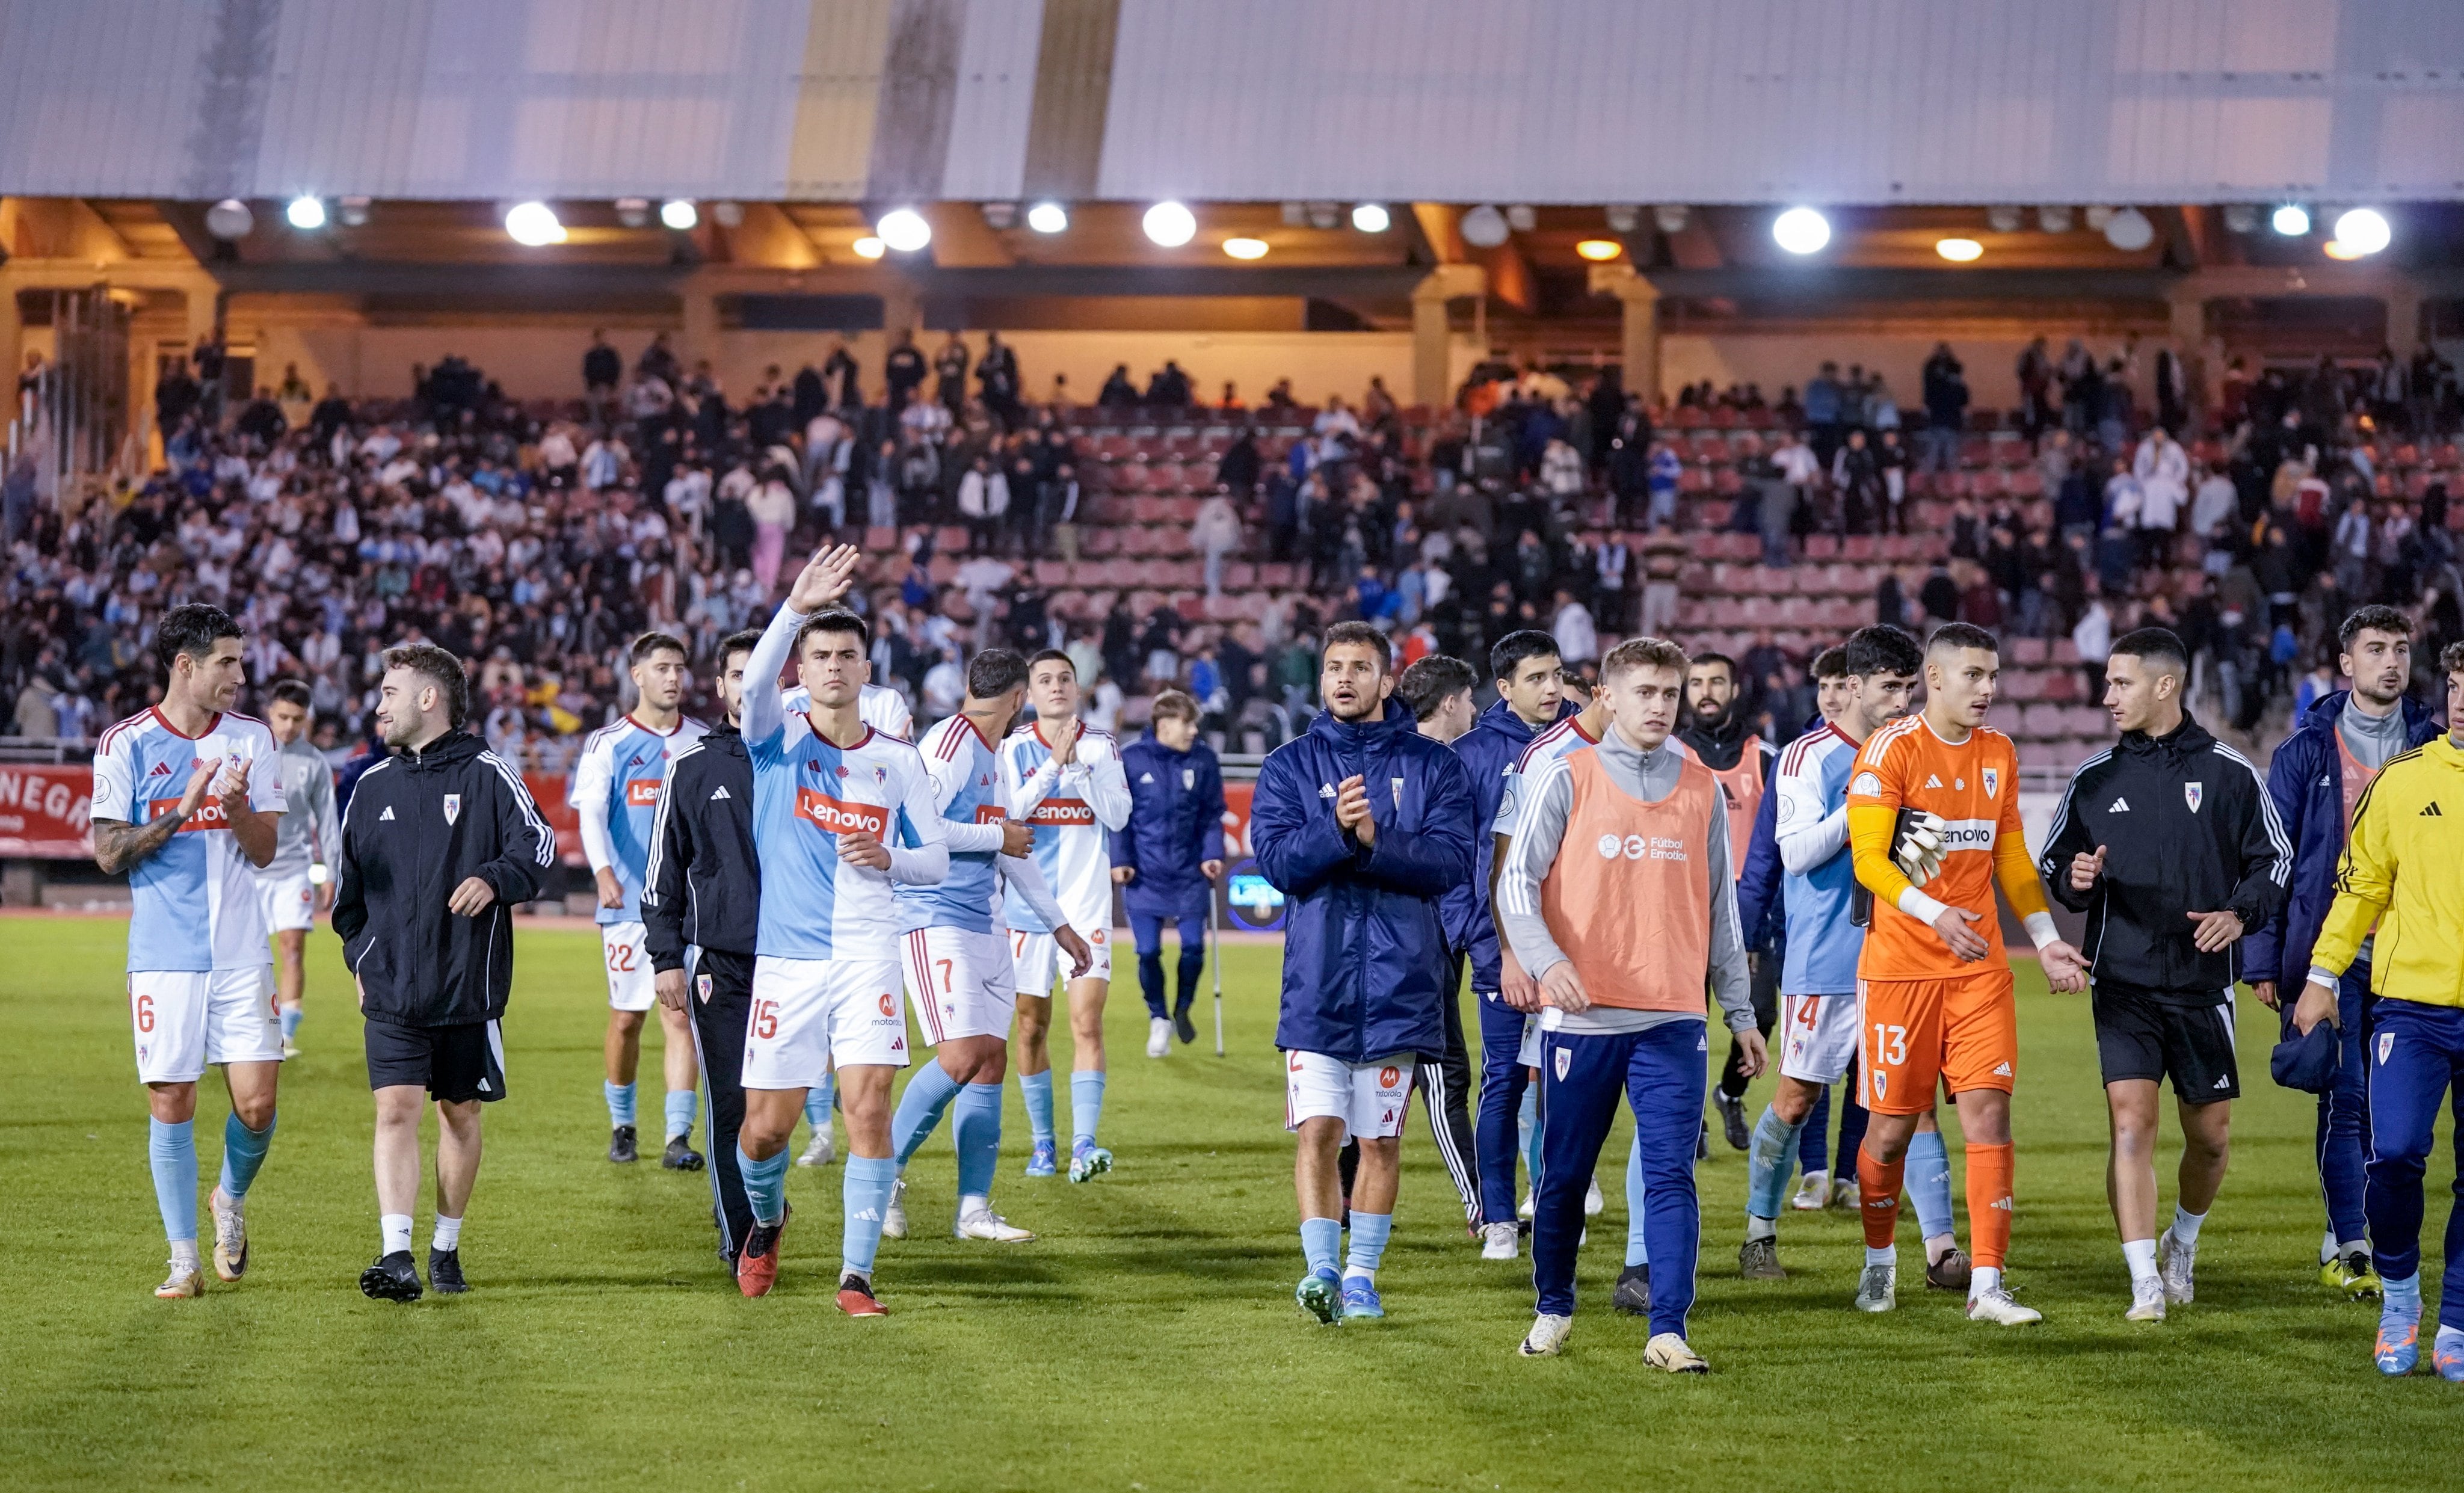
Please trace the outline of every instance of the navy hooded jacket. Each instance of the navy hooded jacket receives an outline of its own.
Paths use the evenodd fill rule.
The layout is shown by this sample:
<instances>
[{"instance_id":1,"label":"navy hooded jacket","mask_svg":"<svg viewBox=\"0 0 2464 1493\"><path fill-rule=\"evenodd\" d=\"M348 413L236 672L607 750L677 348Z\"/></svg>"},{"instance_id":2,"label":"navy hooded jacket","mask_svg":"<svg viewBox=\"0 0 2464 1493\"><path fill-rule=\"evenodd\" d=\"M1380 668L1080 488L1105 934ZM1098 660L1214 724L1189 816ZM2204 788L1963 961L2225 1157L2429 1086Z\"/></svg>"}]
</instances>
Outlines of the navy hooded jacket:
<instances>
[{"instance_id":1,"label":"navy hooded jacket","mask_svg":"<svg viewBox=\"0 0 2464 1493\"><path fill-rule=\"evenodd\" d=\"M2285 1010L2307 977L2314 946L2335 894L2336 872L2344 849L2341 753L2335 733L2350 691L2340 691L2321 698L2302 718L2298 730L2277 748L2267 775L2267 790L2296 850L2289 893L2272 918L2246 935L2241 948L2243 978L2253 982L2273 980L2287 993ZM2427 708L2406 695L2399 703L2406 721L2406 748L2417 747L2439 734L2438 724Z\"/></svg>"},{"instance_id":2,"label":"navy hooded jacket","mask_svg":"<svg viewBox=\"0 0 2464 1493\"><path fill-rule=\"evenodd\" d=\"M1446 896L1442 909L1449 947L1470 959L1473 991L1489 994L1500 989L1501 964L1497 933L1489 900L1489 883L1495 846L1494 827L1507 777L1539 731L1523 720L1502 698L1484 711L1471 729L1450 745L1469 774L1473 795L1473 825L1476 846L1473 877ZM1571 701L1561 700L1557 720L1579 712Z\"/></svg>"},{"instance_id":3,"label":"navy hooded jacket","mask_svg":"<svg viewBox=\"0 0 2464 1493\"><path fill-rule=\"evenodd\" d=\"M1252 799L1251 842L1261 872L1288 899L1277 1047L1360 1063L1408 1052L1435 1059L1444 1051L1442 1002L1453 997L1453 967L1441 915L1441 898L1471 877L1483 826L1476 826L1471 779L1451 749L1418 733L1411 710L1394 698L1378 721L1347 723L1321 712L1303 735L1266 757ZM1364 847L1334 821L1339 784L1354 775L1364 778L1376 832L1374 846Z\"/></svg>"},{"instance_id":4,"label":"navy hooded jacket","mask_svg":"<svg viewBox=\"0 0 2464 1493\"><path fill-rule=\"evenodd\" d=\"M1151 732L1122 750L1122 762L1133 803L1126 825L1111 834L1111 865L1136 872L1123 889L1126 908L1133 913L1168 918L1206 915L1210 886L1199 870L1202 862L1224 860L1223 817L1225 805L1221 770L1215 752L1201 740L1183 753L1165 747Z\"/></svg>"}]
</instances>

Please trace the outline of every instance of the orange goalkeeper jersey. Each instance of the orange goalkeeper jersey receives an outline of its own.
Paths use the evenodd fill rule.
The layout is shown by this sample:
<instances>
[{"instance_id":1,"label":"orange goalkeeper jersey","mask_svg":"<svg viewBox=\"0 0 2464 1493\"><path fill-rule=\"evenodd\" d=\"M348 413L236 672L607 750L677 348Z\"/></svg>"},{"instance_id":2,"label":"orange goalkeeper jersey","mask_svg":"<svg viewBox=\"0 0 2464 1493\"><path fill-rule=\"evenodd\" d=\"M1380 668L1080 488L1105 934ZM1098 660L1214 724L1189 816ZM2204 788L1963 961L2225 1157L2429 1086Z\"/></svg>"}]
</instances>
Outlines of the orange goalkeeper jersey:
<instances>
[{"instance_id":1,"label":"orange goalkeeper jersey","mask_svg":"<svg viewBox=\"0 0 2464 1493\"><path fill-rule=\"evenodd\" d=\"M1947 822L1947 852L1939 874L1920 889L1926 897L1983 914L1971 928L1991 946L1986 959L1960 963L1933 927L1899 909L1897 895L1907 880L1888 860L1887 840L1870 847L1859 836L1854 849L1859 879L1876 892L1872 919L1860 955L1859 975L1865 979L1933 979L1967 976L2008 967L1993 891L1998 860L2015 860L2024 871L2024 891L2013 891L2013 903L2023 914L2043 910L2042 892L2028 856L2019 814L2014 748L2007 736L1981 726L1957 745L1943 740L1919 713L1899 719L1871 735L1859 753L1845 795L1853 825L1860 809L1880 808L1894 814L1903 806L1927 811ZM2013 867L1998 867L2006 887L2015 885Z\"/></svg>"}]
</instances>

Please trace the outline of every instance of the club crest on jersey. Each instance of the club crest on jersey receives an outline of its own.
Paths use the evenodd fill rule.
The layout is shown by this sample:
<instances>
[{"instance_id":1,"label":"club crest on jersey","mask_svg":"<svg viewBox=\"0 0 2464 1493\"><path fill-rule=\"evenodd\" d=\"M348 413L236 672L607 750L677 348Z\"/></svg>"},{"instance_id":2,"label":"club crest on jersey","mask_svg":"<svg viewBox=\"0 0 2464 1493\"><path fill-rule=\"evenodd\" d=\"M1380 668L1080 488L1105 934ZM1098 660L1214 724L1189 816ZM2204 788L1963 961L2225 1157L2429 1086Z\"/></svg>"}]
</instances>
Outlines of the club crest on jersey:
<instances>
[{"instance_id":1,"label":"club crest on jersey","mask_svg":"<svg viewBox=\"0 0 2464 1493\"><path fill-rule=\"evenodd\" d=\"M1985 792L1989 798L1996 797L1998 785L1998 768L1989 766L1982 770L1982 779Z\"/></svg>"},{"instance_id":2,"label":"club crest on jersey","mask_svg":"<svg viewBox=\"0 0 2464 1493\"><path fill-rule=\"evenodd\" d=\"M2184 787L2185 799L2189 811L2194 814L2199 810L2203 797L2203 782L2193 780L2185 782Z\"/></svg>"},{"instance_id":3,"label":"club crest on jersey","mask_svg":"<svg viewBox=\"0 0 2464 1493\"><path fill-rule=\"evenodd\" d=\"M1554 1071L1558 1080L1562 1082L1567 1078L1570 1070L1572 1054L1570 1049L1561 1046L1554 1050L1553 1063Z\"/></svg>"},{"instance_id":4,"label":"club crest on jersey","mask_svg":"<svg viewBox=\"0 0 2464 1493\"><path fill-rule=\"evenodd\" d=\"M1184 790L1194 790L1196 774L1194 768L1183 768L1181 773Z\"/></svg>"},{"instance_id":5,"label":"club crest on jersey","mask_svg":"<svg viewBox=\"0 0 2464 1493\"><path fill-rule=\"evenodd\" d=\"M460 794L445 794L443 798L443 814L449 825L452 825L457 822L462 801Z\"/></svg>"},{"instance_id":6,"label":"club crest on jersey","mask_svg":"<svg viewBox=\"0 0 2464 1493\"><path fill-rule=\"evenodd\" d=\"M1390 779L1392 797L1395 808L1399 812L1401 796L1405 780L1402 777L1397 777Z\"/></svg>"}]
</instances>

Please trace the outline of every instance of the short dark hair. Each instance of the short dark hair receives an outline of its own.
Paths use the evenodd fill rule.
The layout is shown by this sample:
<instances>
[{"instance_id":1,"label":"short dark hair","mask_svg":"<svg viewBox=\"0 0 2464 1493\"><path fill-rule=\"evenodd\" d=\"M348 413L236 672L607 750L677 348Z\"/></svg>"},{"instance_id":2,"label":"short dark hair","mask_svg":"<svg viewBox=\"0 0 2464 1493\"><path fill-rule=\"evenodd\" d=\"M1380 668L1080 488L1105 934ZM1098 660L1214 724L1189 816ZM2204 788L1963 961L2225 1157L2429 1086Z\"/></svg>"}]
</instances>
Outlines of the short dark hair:
<instances>
[{"instance_id":1,"label":"short dark hair","mask_svg":"<svg viewBox=\"0 0 2464 1493\"><path fill-rule=\"evenodd\" d=\"M404 669L434 682L445 698L450 727L459 729L468 718L469 682L461 661L450 651L434 644L421 643L393 646L381 656L385 670Z\"/></svg>"},{"instance_id":2,"label":"short dark hair","mask_svg":"<svg viewBox=\"0 0 2464 1493\"><path fill-rule=\"evenodd\" d=\"M1864 627L1852 634L1841 649L1843 672L1859 678L1881 673L1914 675L1922 671L1925 654L1903 629L1884 624Z\"/></svg>"},{"instance_id":3,"label":"short dark hair","mask_svg":"<svg viewBox=\"0 0 2464 1493\"><path fill-rule=\"evenodd\" d=\"M1999 654L1998 642L1992 633L1978 626L1960 622L1947 622L1936 627L1929 636L1926 645L1926 651L1941 648L1962 649L1976 648Z\"/></svg>"},{"instance_id":4,"label":"short dark hair","mask_svg":"<svg viewBox=\"0 0 2464 1493\"><path fill-rule=\"evenodd\" d=\"M809 636L824 633L858 636L862 650L869 651L870 639L869 626L861 616L843 608L830 608L810 616L799 626L791 651L791 658L801 659L805 641Z\"/></svg>"},{"instance_id":5,"label":"short dark hair","mask_svg":"<svg viewBox=\"0 0 2464 1493\"><path fill-rule=\"evenodd\" d=\"M2181 639L2169 629L2160 626L2145 626L2132 631L2112 643L2110 650L2111 655L2125 655L2162 666L2165 671L2178 674L2187 673L2189 667L2189 654Z\"/></svg>"},{"instance_id":6,"label":"short dark hair","mask_svg":"<svg viewBox=\"0 0 2464 1493\"><path fill-rule=\"evenodd\" d=\"M989 700L1025 685L1030 666L1015 651L1002 648L986 648L976 654L968 665L965 689L970 698Z\"/></svg>"},{"instance_id":7,"label":"short dark hair","mask_svg":"<svg viewBox=\"0 0 2464 1493\"><path fill-rule=\"evenodd\" d=\"M275 702L291 704L306 711L313 711L313 692L305 682L296 679L286 678L275 683L270 692L270 699Z\"/></svg>"},{"instance_id":8,"label":"short dark hair","mask_svg":"<svg viewBox=\"0 0 2464 1493\"><path fill-rule=\"evenodd\" d=\"M2357 608L2345 618L2339 631L2339 652L2349 652L2358 634L2365 630L2379 630L2409 639L2414 630L2410 617L2395 607L2382 604L2369 604Z\"/></svg>"},{"instance_id":9,"label":"short dark hair","mask_svg":"<svg viewBox=\"0 0 2464 1493\"><path fill-rule=\"evenodd\" d=\"M1645 636L1628 639L1611 649L1600 663L1600 679L1604 685L1611 677L1636 668L1655 668L1674 670L1682 676L1690 667L1690 661L1683 648L1672 641Z\"/></svg>"},{"instance_id":10,"label":"short dark hair","mask_svg":"<svg viewBox=\"0 0 2464 1493\"><path fill-rule=\"evenodd\" d=\"M1560 646L1550 633L1538 629L1525 628L1508 633L1492 646L1488 656L1492 676L1501 680L1511 678L1522 664L1535 658L1561 656Z\"/></svg>"},{"instance_id":11,"label":"short dark hair","mask_svg":"<svg viewBox=\"0 0 2464 1493\"><path fill-rule=\"evenodd\" d=\"M2442 672L2452 674L2464 670L2464 640L2447 644L2440 653L2438 663Z\"/></svg>"},{"instance_id":12,"label":"short dark hair","mask_svg":"<svg viewBox=\"0 0 2464 1493\"><path fill-rule=\"evenodd\" d=\"M224 610L207 604L192 603L170 608L162 616L155 633L155 650L166 672L183 654L202 661L210 655L216 643L222 638L245 639L245 631Z\"/></svg>"},{"instance_id":13,"label":"short dark hair","mask_svg":"<svg viewBox=\"0 0 2464 1493\"><path fill-rule=\"evenodd\" d=\"M1380 673L1390 671L1392 668L1391 645L1385 635L1366 622L1347 621L1333 624L1327 630L1320 655L1337 646L1371 648L1376 656Z\"/></svg>"},{"instance_id":14,"label":"short dark hair","mask_svg":"<svg viewBox=\"0 0 2464 1493\"><path fill-rule=\"evenodd\" d=\"M1198 723L1202 717L1202 713L1195 698L1187 692L1178 689L1165 689L1154 698L1151 708L1151 720L1173 718Z\"/></svg>"},{"instance_id":15,"label":"short dark hair","mask_svg":"<svg viewBox=\"0 0 2464 1493\"><path fill-rule=\"evenodd\" d=\"M654 630L644 633L635 640L629 650L628 665L637 667L660 651L675 651L690 660L690 649L685 643L671 634Z\"/></svg>"},{"instance_id":16,"label":"short dark hair","mask_svg":"<svg viewBox=\"0 0 2464 1493\"><path fill-rule=\"evenodd\" d=\"M1685 668L1689 672L1693 668L1710 665L1718 665L1725 669L1732 685L1740 678L1740 672L1734 660L1727 655L1715 651L1706 651L1692 656Z\"/></svg>"},{"instance_id":17,"label":"short dark hair","mask_svg":"<svg viewBox=\"0 0 2464 1493\"><path fill-rule=\"evenodd\" d=\"M732 658L738 653L750 654L758 648L764 631L757 628L744 628L729 635L720 643L717 652L718 670L724 673Z\"/></svg>"},{"instance_id":18,"label":"short dark hair","mask_svg":"<svg viewBox=\"0 0 2464 1493\"><path fill-rule=\"evenodd\" d=\"M1024 667L1025 674L1031 675L1036 665L1051 661L1057 661L1068 666L1074 678L1077 672L1075 660L1065 650L1054 648L1045 648L1029 656Z\"/></svg>"},{"instance_id":19,"label":"short dark hair","mask_svg":"<svg viewBox=\"0 0 2464 1493\"><path fill-rule=\"evenodd\" d=\"M1471 665L1447 655L1431 654L1410 665L1399 677L1397 688L1418 721L1426 722L1452 697L1469 692L1478 682Z\"/></svg>"},{"instance_id":20,"label":"short dark hair","mask_svg":"<svg viewBox=\"0 0 2464 1493\"><path fill-rule=\"evenodd\" d=\"M1814 659L1809 669L1810 675L1817 680L1842 678L1849 676L1846 648L1842 645L1836 645L1819 652Z\"/></svg>"}]
</instances>

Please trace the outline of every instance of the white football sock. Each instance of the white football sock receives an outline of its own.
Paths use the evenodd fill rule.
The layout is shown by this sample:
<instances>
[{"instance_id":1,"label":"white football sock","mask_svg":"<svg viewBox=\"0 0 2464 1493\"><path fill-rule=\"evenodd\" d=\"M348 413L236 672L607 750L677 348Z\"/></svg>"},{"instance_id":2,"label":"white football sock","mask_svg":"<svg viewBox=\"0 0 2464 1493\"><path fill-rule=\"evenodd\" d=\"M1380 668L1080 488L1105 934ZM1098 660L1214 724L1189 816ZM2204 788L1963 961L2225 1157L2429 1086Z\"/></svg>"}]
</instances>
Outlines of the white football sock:
<instances>
[{"instance_id":1,"label":"white football sock","mask_svg":"<svg viewBox=\"0 0 2464 1493\"><path fill-rule=\"evenodd\" d=\"M432 1247L438 1252L449 1252L458 1248L458 1239L463 1220L458 1218L448 1218L438 1214L436 1218Z\"/></svg>"},{"instance_id":2,"label":"white football sock","mask_svg":"<svg viewBox=\"0 0 2464 1493\"><path fill-rule=\"evenodd\" d=\"M1749 1214L1745 1237L1747 1243L1759 1240L1775 1238L1775 1219L1758 1217Z\"/></svg>"},{"instance_id":3,"label":"white football sock","mask_svg":"<svg viewBox=\"0 0 2464 1493\"><path fill-rule=\"evenodd\" d=\"M381 1253L388 1255L398 1252L407 1252L410 1244L414 1219L409 1215L386 1214L380 1217L383 1241Z\"/></svg>"},{"instance_id":4,"label":"white football sock","mask_svg":"<svg viewBox=\"0 0 2464 1493\"><path fill-rule=\"evenodd\" d=\"M2206 1214L2189 1214L2177 1203L2176 1211L2170 1232L2179 1243L2186 1245L2195 1245Z\"/></svg>"},{"instance_id":5,"label":"white football sock","mask_svg":"<svg viewBox=\"0 0 2464 1493\"><path fill-rule=\"evenodd\" d=\"M2002 1272L1999 1267L1977 1265L1972 1268L1970 1301L1976 1300L2000 1286Z\"/></svg>"},{"instance_id":6,"label":"white football sock","mask_svg":"<svg viewBox=\"0 0 2464 1493\"><path fill-rule=\"evenodd\" d=\"M2159 1274L2156 1261L2157 1245L2153 1239L2123 1241L2121 1245L2133 1283L2155 1279Z\"/></svg>"}]
</instances>

